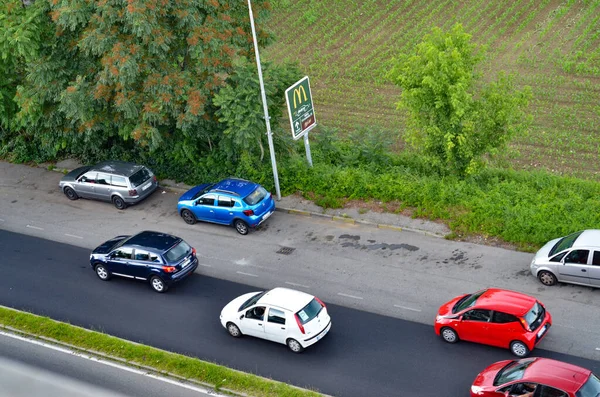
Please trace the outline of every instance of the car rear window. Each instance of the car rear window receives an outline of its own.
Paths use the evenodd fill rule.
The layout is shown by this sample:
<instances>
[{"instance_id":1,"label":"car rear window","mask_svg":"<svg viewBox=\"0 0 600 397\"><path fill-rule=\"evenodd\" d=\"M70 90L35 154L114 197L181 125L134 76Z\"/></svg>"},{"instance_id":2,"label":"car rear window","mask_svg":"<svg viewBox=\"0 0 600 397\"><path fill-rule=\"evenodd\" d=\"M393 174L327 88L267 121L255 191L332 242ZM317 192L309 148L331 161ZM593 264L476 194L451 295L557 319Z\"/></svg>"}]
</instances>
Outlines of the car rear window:
<instances>
[{"instance_id":1,"label":"car rear window","mask_svg":"<svg viewBox=\"0 0 600 397\"><path fill-rule=\"evenodd\" d=\"M528 367L536 359L523 359L525 360L513 361L511 362L501 369L497 374L492 385L496 386L504 384L509 382L521 380L523 378L525 371Z\"/></svg>"},{"instance_id":2,"label":"car rear window","mask_svg":"<svg viewBox=\"0 0 600 397\"><path fill-rule=\"evenodd\" d=\"M151 177L151 173L148 169L144 167L129 177L131 183L134 188L139 186L145 182Z\"/></svg>"},{"instance_id":3,"label":"car rear window","mask_svg":"<svg viewBox=\"0 0 600 397\"><path fill-rule=\"evenodd\" d=\"M268 193L262 186L258 186L255 190L243 199L245 203L252 206L258 203L266 197Z\"/></svg>"},{"instance_id":4,"label":"car rear window","mask_svg":"<svg viewBox=\"0 0 600 397\"><path fill-rule=\"evenodd\" d=\"M537 301L533 306L524 316L524 318L529 327L532 331L538 328L542 322L544 317L545 311L542 305Z\"/></svg>"},{"instance_id":5,"label":"car rear window","mask_svg":"<svg viewBox=\"0 0 600 397\"><path fill-rule=\"evenodd\" d=\"M576 397L596 397L600 396L600 380L595 374L591 374L589 378L583 386L575 393Z\"/></svg>"},{"instance_id":6,"label":"car rear window","mask_svg":"<svg viewBox=\"0 0 600 397\"><path fill-rule=\"evenodd\" d=\"M179 261L185 257L191 250L191 248L185 241L181 240L179 243L166 252L165 256L168 262L170 263Z\"/></svg>"},{"instance_id":7,"label":"car rear window","mask_svg":"<svg viewBox=\"0 0 600 397\"><path fill-rule=\"evenodd\" d=\"M572 247L575 241L583 232L584 231L578 231L580 232L576 232L564 237L557 242L550 251L548 256L550 257L559 252Z\"/></svg>"},{"instance_id":8,"label":"car rear window","mask_svg":"<svg viewBox=\"0 0 600 397\"><path fill-rule=\"evenodd\" d=\"M306 324L313 319L319 314L323 307L316 299L312 299L303 309L296 313L302 324Z\"/></svg>"}]
</instances>

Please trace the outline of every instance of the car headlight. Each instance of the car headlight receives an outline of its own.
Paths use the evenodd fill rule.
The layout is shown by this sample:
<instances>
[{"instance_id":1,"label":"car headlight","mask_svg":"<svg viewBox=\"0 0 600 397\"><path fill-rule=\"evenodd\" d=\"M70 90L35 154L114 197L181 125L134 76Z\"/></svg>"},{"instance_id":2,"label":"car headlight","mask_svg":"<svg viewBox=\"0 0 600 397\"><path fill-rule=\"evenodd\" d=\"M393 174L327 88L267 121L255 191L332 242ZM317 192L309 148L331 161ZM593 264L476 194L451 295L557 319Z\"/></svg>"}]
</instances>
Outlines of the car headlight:
<instances>
[{"instance_id":1,"label":"car headlight","mask_svg":"<svg viewBox=\"0 0 600 397\"><path fill-rule=\"evenodd\" d=\"M473 385L471 387L471 392L474 394L481 394L483 392L483 388L479 386Z\"/></svg>"},{"instance_id":2,"label":"car headlight","mask_svg":"<svg viewBox=\"0 0 600 397\"><path fill-rule=\"evenodd\" d=\"M444 317L438 314L437 316L436 314L436 321L439 321L443 319Z\"/></svg>"}]
</instances>

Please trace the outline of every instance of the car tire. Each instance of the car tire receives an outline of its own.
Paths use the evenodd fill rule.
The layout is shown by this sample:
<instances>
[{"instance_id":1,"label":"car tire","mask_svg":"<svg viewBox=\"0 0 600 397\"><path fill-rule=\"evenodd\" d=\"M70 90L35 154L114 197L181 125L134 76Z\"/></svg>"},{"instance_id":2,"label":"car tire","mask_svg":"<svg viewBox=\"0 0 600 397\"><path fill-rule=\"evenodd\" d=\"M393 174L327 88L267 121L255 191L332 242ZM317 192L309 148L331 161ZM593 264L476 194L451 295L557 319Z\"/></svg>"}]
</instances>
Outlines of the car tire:
<instances>
[{"instance_id":1,"label":"car tire","mask_svg":"<svg viewBox=\"0 0 600 397\"><path fill-rule=\"evenodd\" d=\"M510 344L510 350L512 354L520 358L523 358L527 356L530 352L529 348L523 342L519 341L512 341Z\"/></svg>"},{"instance_id":2,"label":"car tire","mask_svg":"<svg viewBox=\"0 0 600 397\"><path fill-rule=\"evenodd\" d=\"M450 343L456 343L460 340L458 335L456 331L449 327L443 327L440 332L440 335L445 342Z\"/></svg>"},{"instance_id":3,"label":"car tire","mask_svg":"<svg viewBox=\"0 0 600 397\"><path fill-rule=\"evenodd\" d=\"M196 224L197 220L195 216L190 210L185 209L181 212L181 216L186 223L190 225Z\"/></svg>"},{"instance_id":4,"label":"car tire","mask_svg":"<svg viewBox=\"0 0 600 397\"><path fill-rule=\"evenodd\" d=\"M123 210L126 209L127 206L125 202L121 197L117 196L113 196L111 202L112 200L113 205L119 210Z\"/></svg>"},{"instance_id":5,"label":"car tire","mask_svg":"<svg viewBox=\"0 0 600 397\"><path fill-rule=\"evenodd\" d=\"M152 276L150 279L150 285L155 292L162 293L166 292L168 288L167 286L161 278L157 276Z\"/></svg>"},{"instance_id":6,"label":"car tire","mask_svg":"<svg viewBox=\"0 0 600 397\"><path fill-rule=\"evenodd\" d=\"M96 264L94 268L96 274L101 280L106 281L110 279L111 278L111 274L110 273L103 264Z\"/></svg>"},{"instance_id":7,"label":"car tire","mask_svg":"<svg viewBox=\"0 0 600 397\"><path fill-rule=\"evenodd\" d=\"M239 234L243 235L247 235L249 231L249 228L246 222L245 222L242 220L238 219L234 221L234 226Z\"/></svg>"},{"instance_id":8,"label":"car tire","mask_svg":"<svg viewBox=\"0 0 600 397\"><path fill-rule=\"evenodd\" d=\"M77 200L79 197L75 191L70 187L68 187L68 186L64 188L64 193L69 200Z\"/></svg>"},{"instance_id":9,"label":"car tire","mask_svg":"<svg viewBox=\"0 0 600 397\"><path fill-rule=\"evenodd\" d=\"M304 349L300 343L296 340L292 338L291 338L286 341L286 343L287 345L290 350L295 353L300 353L304 351Z\"/></svg>"},{"instance_id":10,"label":"car tire","mask_svg":"<svg viewBox=\"0 0 600 397\"><path fill-rule=\"evenodd\" d=\"M556 284L557 280L556 276L552 273L548 271L544 270L543 270L538 273L538 278L541 283L547 286L552 286Z\"/></svg>"},{"instance_id":11,"label":"car tire","mask_svg":"<svg viewBox=\"0 0 600 397\"><path fill-rule=\"evenodd\" d=\"M243 336L242 332L241 331L238 326L231 322L229 322L226 324L228 333L232 336L236 338Z\"/></svg>"}]
</instances>

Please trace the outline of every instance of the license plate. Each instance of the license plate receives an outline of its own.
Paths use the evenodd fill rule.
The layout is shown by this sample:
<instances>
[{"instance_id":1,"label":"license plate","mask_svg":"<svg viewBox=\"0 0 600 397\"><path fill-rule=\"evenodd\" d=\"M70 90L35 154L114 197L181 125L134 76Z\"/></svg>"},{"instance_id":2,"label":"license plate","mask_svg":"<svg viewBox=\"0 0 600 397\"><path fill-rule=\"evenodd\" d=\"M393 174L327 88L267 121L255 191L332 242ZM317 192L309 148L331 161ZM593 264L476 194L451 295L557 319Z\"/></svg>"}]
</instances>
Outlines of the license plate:
<instances>
[{"instance_id":1,"label":"license plate","mask_svg":"<svg viewBox=\"0 0 600 397\"><path fill-rule=\"evenodd\" d=\"M182 264L182 268L186 267L190 262L191 261L187 260Z\"/></svg>"},{"instance_id":2,"label":"license plate","mask_svg":"<svg viewBox=\"0 0 600 397\"><path fill-rule=\"evenodd\" d=\"M149 183L143 186L142 189L144 191L148 189L148 187L149 189L152 183L150 181Z\"/></svg>"},{"instance_id":3,"label":"license plate","mask_svg":"<svg viewBox=\"0 0 600 397\"><path fill-rule=\"evenodd\" d=\"M545 325L537 334L538 338L542 336L545 332L547 327Z\"/></svg>"},{"instance_id":4,"label":"license plate","mask_svg":"<svg viewBox=\"0 0 600 397\"><path fill-rule=\"evenodd\" d=\"M263 216L262 221L263 219L263 221L267 219L272 215L272 211L271 211L267 213Z\"/></svg>"}]
</instances>

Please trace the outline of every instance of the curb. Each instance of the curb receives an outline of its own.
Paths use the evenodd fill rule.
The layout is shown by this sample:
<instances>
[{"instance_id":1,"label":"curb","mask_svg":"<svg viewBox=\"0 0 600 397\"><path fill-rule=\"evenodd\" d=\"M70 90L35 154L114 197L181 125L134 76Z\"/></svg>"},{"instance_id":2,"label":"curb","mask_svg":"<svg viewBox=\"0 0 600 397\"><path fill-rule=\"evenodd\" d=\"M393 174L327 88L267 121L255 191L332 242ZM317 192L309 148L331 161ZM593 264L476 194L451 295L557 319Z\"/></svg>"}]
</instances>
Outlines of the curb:
<instances>
[{"instance_id":1,"label":"curb","mask_svg":"<svg viewBox=\"0 0 600 397\"><path fill-rule=\"evenodd\" d=\"M357 224L388 230L403 232L403 231L415 233L437 238L445 238L445 235L418 229L411 228L388 224L377 223L368 221L358 220L352 218L326 214L283 207L276 207L276 211L280 211L286 213L311 217L318 217L348 224Z\"/></svg>"}]
</instances>

